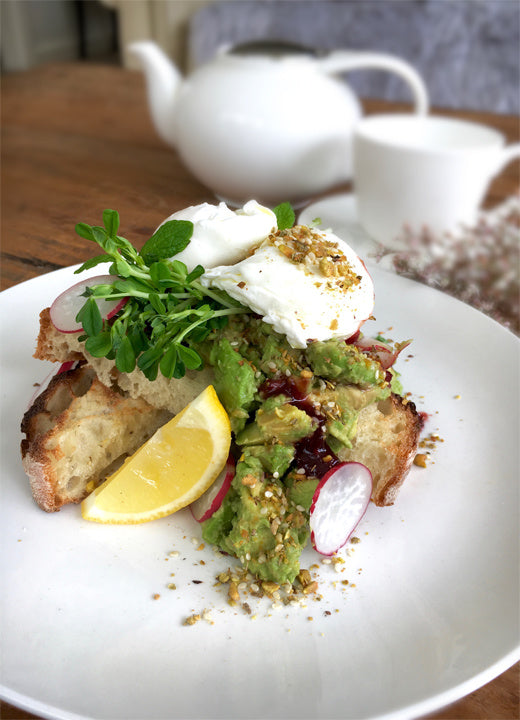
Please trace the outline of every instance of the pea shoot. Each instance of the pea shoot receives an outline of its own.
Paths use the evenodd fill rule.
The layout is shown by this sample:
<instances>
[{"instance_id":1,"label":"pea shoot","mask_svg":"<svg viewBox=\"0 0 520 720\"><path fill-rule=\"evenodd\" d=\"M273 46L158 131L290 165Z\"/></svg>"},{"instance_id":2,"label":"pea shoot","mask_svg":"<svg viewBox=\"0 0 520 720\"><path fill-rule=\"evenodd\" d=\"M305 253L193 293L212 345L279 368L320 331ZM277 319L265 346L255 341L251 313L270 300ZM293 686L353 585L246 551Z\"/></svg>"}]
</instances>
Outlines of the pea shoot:
<instances>
[{"instance_id":1,"label":"pea shoot","mask_svg":"<svg viewBox=\"0 0 520 720\"><path fill-rule=\"evenodd\" d=\"M76 318L85 332L78 338L85 343L85 348L92 356L113 359L119 372L128 373L138 367L150 381L155 380L159 372L167 378L182 378L187 370L200 370L203 366L203 360L196 348L213 330L224 327L230 315L252 312L220 290L204 287L199 280L205 269L200 265L189 271L185 264L174 257L190 243L193 232L193 223L185 220L172 220L164 222L145 243L139 253L127 239L119 235L120 218L118 212L108 209L103 212L103 226L92 226L82 222L76 225L77 234L101 247L103 253L83 263L76 273L110 262L109 273L114 276L114 283L91 286L84 293L86 300ZM96 302L96 298L115 300L125 298L125 304L115 317L109 320L103 319ZM294 212L287 202L274 209L280 227L290 227L294 222Z\"/></svg>"}]
</instances>

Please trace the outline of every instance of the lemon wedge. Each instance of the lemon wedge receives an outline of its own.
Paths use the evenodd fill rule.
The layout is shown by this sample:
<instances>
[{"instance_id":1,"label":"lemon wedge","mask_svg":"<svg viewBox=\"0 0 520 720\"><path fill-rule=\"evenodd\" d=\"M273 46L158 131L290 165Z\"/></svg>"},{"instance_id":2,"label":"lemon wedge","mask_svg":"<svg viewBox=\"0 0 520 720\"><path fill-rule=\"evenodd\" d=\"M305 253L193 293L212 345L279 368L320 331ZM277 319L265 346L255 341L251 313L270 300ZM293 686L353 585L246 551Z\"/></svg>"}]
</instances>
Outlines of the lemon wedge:
<instances>
[{"instance_id":1,"label":"lemon wedge","mask_svg":"<svg viewBox=\"0 0 520 720\"><path fill-rule=\"evenodd\" d=\"M123 524L142 523L166 516L190 504L199 497L210 487L225 465L228 456L231 440L231 432L229 419L217 396L213 386L209 386L177 415L164 425L113 474L81 503L81 512L84 519L102 523Z\"/></svg>"}]
</instances>

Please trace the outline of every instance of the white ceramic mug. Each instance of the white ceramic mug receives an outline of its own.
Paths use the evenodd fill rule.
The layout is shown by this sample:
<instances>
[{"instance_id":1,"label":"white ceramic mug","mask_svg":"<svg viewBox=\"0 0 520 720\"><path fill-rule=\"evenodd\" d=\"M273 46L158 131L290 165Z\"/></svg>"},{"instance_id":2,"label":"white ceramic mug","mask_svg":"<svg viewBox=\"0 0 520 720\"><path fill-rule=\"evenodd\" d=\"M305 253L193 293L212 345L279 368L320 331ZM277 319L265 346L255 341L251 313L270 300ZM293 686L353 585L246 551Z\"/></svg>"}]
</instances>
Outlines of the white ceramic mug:
<instances>
[{"instance_id":1,"label":"white ceramic mug","mask_svg":"<svg viewBox=\"0 0 520 720\"><path fill-rule=\"evenodd\" d=\"M354 183L357 202L358 219L365 230L375 240L392 249L404 249L403 230L419 231L426 228L436 234L454 233L476 222L479 208L491 181L513 158L520 157L520 143L505 147L505 138L501 133L484 125L446 117L407 115L378 115L366 117L359 122L354 134Z\"/></svg>"}]
</instances>

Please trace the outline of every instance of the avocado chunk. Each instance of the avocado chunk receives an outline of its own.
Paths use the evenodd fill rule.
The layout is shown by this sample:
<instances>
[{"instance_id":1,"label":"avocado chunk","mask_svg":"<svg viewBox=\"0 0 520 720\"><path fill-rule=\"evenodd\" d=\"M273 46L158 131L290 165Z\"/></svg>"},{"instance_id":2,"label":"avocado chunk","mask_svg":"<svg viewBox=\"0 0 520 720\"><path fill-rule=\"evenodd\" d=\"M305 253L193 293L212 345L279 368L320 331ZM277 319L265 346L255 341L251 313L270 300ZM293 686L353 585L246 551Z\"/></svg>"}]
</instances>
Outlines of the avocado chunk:
<instances>
[{"instance_id":1,"label":"avocado chunk","mask_svg":"<svg viewBox=\"0 0 520 720\"><path fill-rule=\"evenodd\" d=\"M342 446L352 449L352 440L356 434L358 413L353 412L349 413L343 413L340 420L331 420L326 423L327 441L333 452L337 453Z\"/></svg>"},{"instance_id":2,"label":"avocado chunk","mask_svg":"<svg viewBox=\"0 0 520 720\"><path fill-rule=\"evenodd\" d=\"M256 394L258 381L253 369L240 353L236 351L227 339L222 338L212 346L210 361L214 368L215 376L214 385L218 396L229 416L232 430L236 433L243 429L245 425Z\"/></svg>"},{"instance_id":3,"label":"avocado chunk","mask_svg":"<svg viewBox=\"0 0 520 720\"><path fill-rule=\"evenodd\" d=\"M222 539L228 536L233 526L233 522L235 515L235 507L238 497L230 488L221 506L210 518L202 523L202 538L207 542L213 545L220 546Z\"/></svg>"},{"instance_id":4,"label":"avocado chunk","mask_svg":"<svg viewBox=\"0 0 520 720\"><path fill-rule=\"evenodd\" d=\"M261 372L267 377L271 377L278 372L285 373L288 369L291 373L298 374L302 367L301 363L305 360L302 350L296 350L290 346L285 336L274 331L272 327L266 323L254 318L250 318L245 333L249 341L240 352Z\"/></svg>"},{"instance_id":5,"label":"avocado chunk","mask_svg":"<svg viewBox=\"0 0 520 720\"><path fill-rule=\"evenodd\" d=\"M294 506L301 508L308 512L311 506L314 494L319 483L319 479L310 477L309 478L304 476L300 479L293 472L292 478L289 482L288 495Z\"/></svg>"},{"instance_id":6,"label":"avocado chunk","mask_svg":"<svg viewBox=\"0 0 520 720\"><path fill-rule=\"evenodd\" d=\"M333 452L338 453L342 447L350 448L357 433L357 424L359 413L362 409L375 402L386 398L391 394L390 386L386 383L382 386L374 386L363 389L354 385L337 385L334 390L328 390L320 394L320 401L332 405L332 412L326 423L327 441Z\"/></svg>"},{"instance_id":7,"label":"avocado chunk","mask_svg":"<svg viewBox=\"0 0 520 720\"><path fill-rule=\"evenodd\" d=\"M318 341L310 343L306 350L306 357L315 374L327 379L343 383L350 383L364 387L382 384L385 380L385 373L379 363L363 354L359 349L340 340L329 340L324 342Z\"/></svg>"},{"instance_id":8,"label":"avocado chunk","mask_svg":"<svg viewBox=\"0 0 520 720\"><path fill-rule=\"evenodd\" d=\"M221 506L210 519L202 523L202 536L204 540L218 546L222 550L239 558L244 566L261 579L274 581L280 583L293 582L299 571L299 558L308 538L308 532L304 515L290 505L283 484L278 480L266 477L260 460L246 450L236 467L236 473L231 486Z\"/></svg>"},{"instance_id":9,"label":"avocado chunk","mask_svg":"<svg viewBox=\"0 0 520 720\"><path fill-rule=\"evenodd\" d=\"M269 445L253 445L248 447L248 451L250 455L259 459L264 470L275 477L281 477L288 469L295 455L295 450L294 446L277 443Z\"/></svg>"},{"instance_id":10,"label":"avocado chunk","mask_svg":"<svg viewBox=\"0 0 520 720\"><path fill-rule=\"evenodd\" d=\"M305 412L285 401L285 396L276 396L276 398L269 398L256 410L255 421L247 426L237 436L236 440L239 445L258 445L264 443L280 442L284 444L296 442L312 434L317 426L317 421ZM282 402L278 402L279 397L283 398Z\"/></svg>"}]
</instances>

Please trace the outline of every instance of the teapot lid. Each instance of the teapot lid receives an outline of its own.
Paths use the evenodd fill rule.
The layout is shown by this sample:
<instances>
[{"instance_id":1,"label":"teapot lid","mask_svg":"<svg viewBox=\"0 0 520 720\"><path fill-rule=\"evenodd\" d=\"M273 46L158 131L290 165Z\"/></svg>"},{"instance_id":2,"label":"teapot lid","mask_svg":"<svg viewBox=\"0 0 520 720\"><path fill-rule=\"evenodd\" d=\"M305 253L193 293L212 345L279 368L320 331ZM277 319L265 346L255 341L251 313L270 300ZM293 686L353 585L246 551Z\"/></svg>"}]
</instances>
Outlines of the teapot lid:
<instances>
[{"instance_id":1,"label":"teapot lid","mask_svg":"<svg viewBox=\"0 0 520 720\"><path fill-rule=\"evenodd\" d=\"M273 57L281 57L293 55L315 57L318 53L313 49L307 46L290 41L271 39L248 41L236 45L229 48L227 54L244 55L261 55Z\"/></svg>"}]
</instances>

